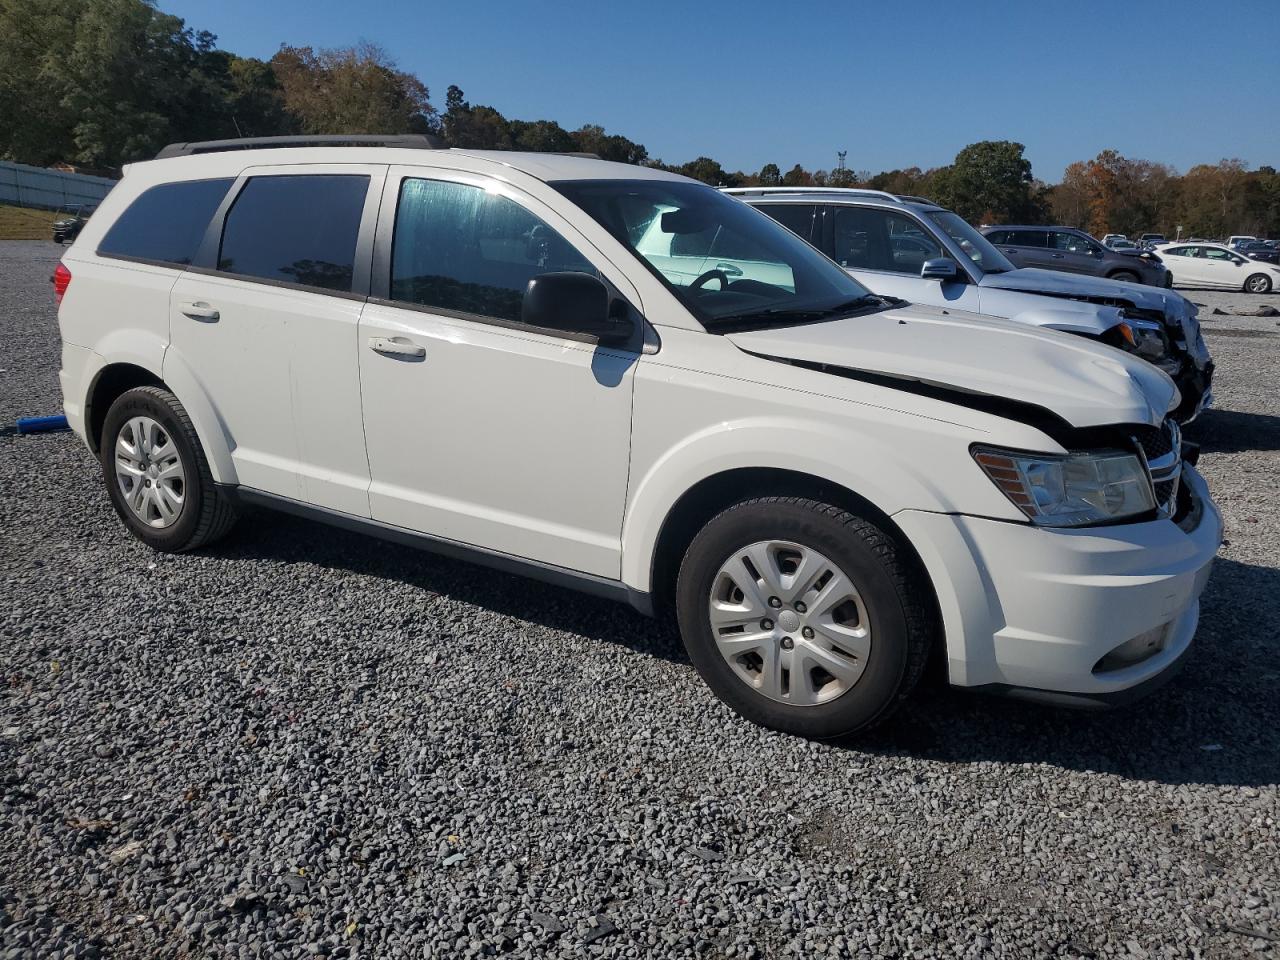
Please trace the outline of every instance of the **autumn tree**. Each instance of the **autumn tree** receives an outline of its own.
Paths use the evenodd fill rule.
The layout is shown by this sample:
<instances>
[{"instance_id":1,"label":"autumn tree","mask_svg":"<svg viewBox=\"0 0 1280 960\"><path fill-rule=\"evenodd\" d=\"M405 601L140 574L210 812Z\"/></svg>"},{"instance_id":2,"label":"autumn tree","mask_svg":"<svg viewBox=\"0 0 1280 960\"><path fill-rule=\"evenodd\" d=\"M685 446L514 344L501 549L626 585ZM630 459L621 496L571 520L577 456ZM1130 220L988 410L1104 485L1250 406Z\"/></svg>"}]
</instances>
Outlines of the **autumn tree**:
<instances>
[{"instance_id":1,"label":"autumn tree","mask_svg":"<svg viewBox=\"0 0 1280 960\"><path fill-rule=\"evenodd\" d=\"M415 75L398 70L393 60L377 45L363 43L354 47L316 50L310 47L282 46L270 62L282 88L286 107L297 119L303 133L319 134L335 132L373 134L424 133L439 129L436 111L429 101L429 90Z\"/></svg>"}]
</instances>

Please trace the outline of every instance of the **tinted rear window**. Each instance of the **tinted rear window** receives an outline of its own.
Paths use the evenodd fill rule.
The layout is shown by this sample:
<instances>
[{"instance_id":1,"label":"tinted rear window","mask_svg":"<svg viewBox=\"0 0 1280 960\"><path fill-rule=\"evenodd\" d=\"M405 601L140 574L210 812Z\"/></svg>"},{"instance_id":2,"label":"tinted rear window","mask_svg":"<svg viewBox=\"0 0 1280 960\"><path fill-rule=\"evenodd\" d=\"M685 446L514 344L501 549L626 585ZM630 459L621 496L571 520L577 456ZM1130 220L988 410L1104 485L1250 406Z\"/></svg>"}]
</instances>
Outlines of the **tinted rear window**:
<instances>
[{"instance_id":1,"label":"tinted rear window","mask_svg":"<svg viewBox=\"0 0 1280 960\"><path fill-rule=\"evenodd\" d=\"M816 204L760 204L756 207L807 241L811 240L813 224L815 219L817 208Z\"/></svg>"},{"instance_id":2,"label":"tinted rear window","mask_svg":"<svg viewBox=\"0 0 1280 960\"><path fill-rule=\"evenodd\" d=\"M358 232L369 182L368 175L306 175L258 176L248 181L226 216L217 269L240 275L347 292L351 290Z\"/></svg>"},{"instance_id":3,"label":"tinted rear window","mask_svg":"<svg viewBox=\"0 0 1280 960\"><path fill-rule=\"evenodd\" d=\"M162 184L151 187L136 198L108 230L97 248L97 254L124 257L183 265L189 264L195 255L209 222L233 181L228 178Z\"/></svg>"}]
</instances>

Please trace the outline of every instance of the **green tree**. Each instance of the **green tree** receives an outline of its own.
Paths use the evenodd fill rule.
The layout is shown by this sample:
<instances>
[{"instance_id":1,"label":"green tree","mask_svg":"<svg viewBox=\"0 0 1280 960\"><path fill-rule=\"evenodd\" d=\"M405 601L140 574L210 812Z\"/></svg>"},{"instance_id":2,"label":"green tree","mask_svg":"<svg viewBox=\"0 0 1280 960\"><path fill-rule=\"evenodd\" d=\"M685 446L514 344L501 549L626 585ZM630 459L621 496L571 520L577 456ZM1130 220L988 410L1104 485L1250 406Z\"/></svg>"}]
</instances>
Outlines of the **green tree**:
<instances>
[{"instance_id":1,"label":"green tree","mask_svg":"<svg viewBox=\"0 0 1280 960\"><path fill-rule=\"evenodd\" d=\"M779 168L776 164L770 163L763 166L758 175L759 184L762 186L778 186L782 184L782 176Z\"/></svg>"},{"instance_id":2,"label":"green tree","mask_svg":"<svg viewBox=\"0 0 1280 960\"><path fill-rule=\"evenodd\" d=\"M542 120L529 122L514 120L509 122L508 127L515 149L527 151L568 153L577 151L577 145L572 135L554 121Z\"/></svg>"},{"instance_id":3,"label":"green tree","mask_svg":"<svg viewBox=\"0 0 1280 960\"><path fill-rule=\"evenodd\" d=\"M960 151L950 167L935 174L935 188L939 200L967 219L986 222L1013 222L1039 219L1043 214L1036 201L1030 162L1023 157L1024 148L1022 144L1010 141L982 141L967 146Z\"/></svg>"},{"instance_id":4,"label":"green tree","mask_svg":"<svg viewBox=\"0 0 1280 960\"><path fill-rule=\"evenodd\" d=\"M700 157L679 168L678 172L684 175L714 186L723 186L734 185L729 182L731 175L727 174L718 162L708 157Z\"/></svg>"},{"instance_id":5,"label":"green tree","mask_svg":"<svg viewBox=\"0 0 1280 960\"><path fill-rule=\"evenodd\" d=\"M647 149L641 144L634 142L623 136L607 134L602 126L588 124L571 133L577 151L595 154L601 159L637 165L644 164L648 159Z\"/></svg>"},{"instance_id":6,"label":"green tree","mask_svg":"<svg viewBox=\"0 0 1280 960\"><path fill-rule=\"evenodd\" d=\"M782 183L786 186L802 186L813 185L814 181L813 176L800 165L796 163L783 177Z\"/></svg>"}]
</instances>

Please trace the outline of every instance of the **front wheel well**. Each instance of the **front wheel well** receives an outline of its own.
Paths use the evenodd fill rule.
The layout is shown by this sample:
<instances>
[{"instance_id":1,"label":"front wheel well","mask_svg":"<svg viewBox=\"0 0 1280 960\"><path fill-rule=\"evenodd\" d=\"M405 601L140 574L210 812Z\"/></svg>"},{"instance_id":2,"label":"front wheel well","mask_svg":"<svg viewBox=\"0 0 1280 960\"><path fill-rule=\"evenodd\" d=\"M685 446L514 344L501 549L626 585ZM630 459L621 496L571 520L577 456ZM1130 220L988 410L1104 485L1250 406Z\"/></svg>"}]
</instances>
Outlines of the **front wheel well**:
<instances>
[{"instance_id":1,"label":"front wheel well","mask_svg":"<svg viewBox=\"0 0 1280 960\"><path fill-rule=\"evenodd\" d=\"M791 496L808 498L845 509L877 525L903 547L914 566L919 580L930 592L929 603L937 610L936 591L914 546L887 514L849 488L808 474L776 468L740 468L713 475L700 481L687 491L668 512L659 533L652 562L650 583L655 611L665 617L673 608L675 585L681 562L693 539L706 523L723 510L738 502L765 496Z\"/></svg>"},{"instance_id":2,"label":"front wheel well","mask_svg":"<svg viewBox=\"0 0 1280 960\"><path fill-rule=\"evenodd\" d=\"M88 443L95 454L99 452L102 431L108 411L116 399L129 390L143 386L166 386L160 378L145 368L130 363L117 363L106 366L97 374L86 399L85 420Z\"/></svg>"}]
</instances>

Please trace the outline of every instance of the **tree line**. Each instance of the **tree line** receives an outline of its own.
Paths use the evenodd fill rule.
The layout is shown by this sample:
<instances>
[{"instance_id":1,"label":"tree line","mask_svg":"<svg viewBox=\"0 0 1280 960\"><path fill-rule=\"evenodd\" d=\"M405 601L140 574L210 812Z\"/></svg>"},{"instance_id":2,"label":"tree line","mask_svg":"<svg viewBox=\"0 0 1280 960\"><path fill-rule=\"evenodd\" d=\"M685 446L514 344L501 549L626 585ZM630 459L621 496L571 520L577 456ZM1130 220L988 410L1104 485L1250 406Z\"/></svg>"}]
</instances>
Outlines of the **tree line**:
<instances>
[{"instance_id":1,"label":"tree line","mask_svg":"<svg viewBox=\"0 0 1280 960\"><path fill-rule=\"evenodd\" d=\"M1185 236L1280 235L1280 176L1270 165L1251 171L1238 159L1198 166L1180 176L1166 164L1125 158L1111 150L1068 167L1061 183L1051 186L1034 177L1022 143L985 140L962 148L950 165L924 170L917 167L874 173L844 168L810 171L797 164L786 170L771 162L755 173L727 169L707 155L677 165L650 156L644 145L592 123L569 131L553 120L511 120L493 106L472 104L457 85L447 88L443 113L432 103L428 87L373 44L326 50L284 45L267 61L218 49L215 35L188 27L181 18L158 11L151 0L0 0L0 157L38 165L61 163L111 173L130 161L148 158L168 142L309 133L433 133L455 147L591 153L609 160L660 167L718 186L857 186L931 198L975 223L1054 222L1087 228L1096 234L1156 231L1172 236L1180 224Z\"/></svg>"}]
</instances>

